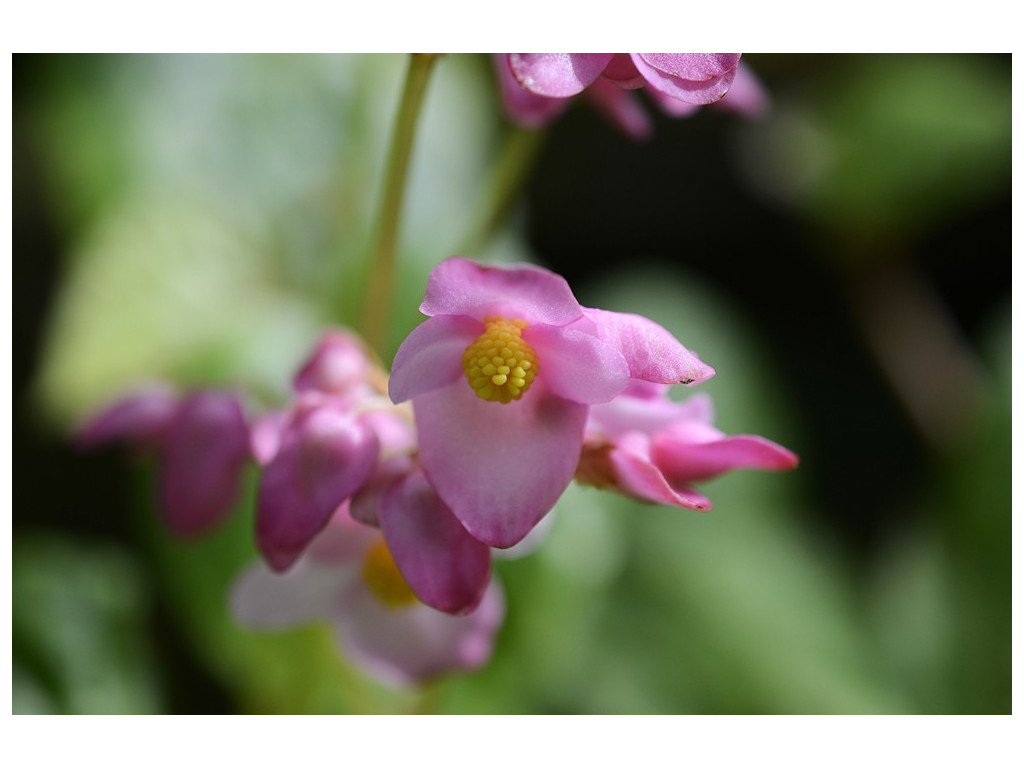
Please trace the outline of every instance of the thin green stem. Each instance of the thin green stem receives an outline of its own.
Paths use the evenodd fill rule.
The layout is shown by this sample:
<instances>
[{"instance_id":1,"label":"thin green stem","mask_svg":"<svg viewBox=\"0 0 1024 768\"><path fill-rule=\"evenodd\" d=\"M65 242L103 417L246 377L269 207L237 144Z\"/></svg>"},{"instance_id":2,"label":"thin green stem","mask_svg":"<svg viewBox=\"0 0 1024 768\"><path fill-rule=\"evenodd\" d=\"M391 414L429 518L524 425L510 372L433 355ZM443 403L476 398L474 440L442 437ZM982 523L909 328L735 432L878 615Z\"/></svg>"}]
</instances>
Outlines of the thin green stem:
<instances>
[{"instance_id":1,"label":"thin green stem","mask_svg":"<svg viewBox=\"0 0 1024 768\"><path fill-rule=\"evenodd\" d=\"M371 255L369 284L362 316L362 333L370 347L383 356L391 305L399 226L408 171L416 128L430 74L439 54L411 54L404 87L391 141Z\"/></svg>"},{"instance_id":2,"label":"thin green stem","mask_svg":"<svg viewBox=\"0 0 1024 768\"><path fill-rule=\"evenodd\" d=\"M486 193L480 197L482 202L473 216L471 227L458 253L467 256L477 256L498 231L513 208L530 173L546 134L544 130L512 127L506 135L498 160L489 179Z\"/></svg>"}]
</instances>

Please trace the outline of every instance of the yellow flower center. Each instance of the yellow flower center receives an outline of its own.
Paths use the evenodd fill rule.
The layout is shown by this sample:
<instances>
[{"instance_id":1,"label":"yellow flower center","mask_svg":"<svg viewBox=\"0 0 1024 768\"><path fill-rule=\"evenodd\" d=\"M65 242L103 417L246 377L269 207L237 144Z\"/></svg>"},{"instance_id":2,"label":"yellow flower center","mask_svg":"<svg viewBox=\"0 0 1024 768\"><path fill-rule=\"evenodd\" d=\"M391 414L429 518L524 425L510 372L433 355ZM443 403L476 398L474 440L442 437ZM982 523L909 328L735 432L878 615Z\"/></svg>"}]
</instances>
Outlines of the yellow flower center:
<instances>
[{"instance_id":1,"label":"yellow flower center","mask_svg":"<svg viewBox=\"0 0 1024 768\"><path fill-rule=\"evenodd\" d=\"M538 371L537 353L522 338L522 330L528 326L524 320L514 318L508 321L502 316L489 316L484 319L485 330L465 351L463 357L463 369L470 385L478 397L487 401L507 403L518 399L528 390Z\"/></svg>"},{"instance_id":2,"label":"yellow flower center","mask_svg":"<svg viewBox=\"0 0 1024 768\"><path fill-rule=\"evenodd\" d=\"M362 568L362 577L370 590L385 606L395 609L407 607L415 603L417 598L399 570L384 540L380 538L366 553Z\"/></svg>"}]
</instances>

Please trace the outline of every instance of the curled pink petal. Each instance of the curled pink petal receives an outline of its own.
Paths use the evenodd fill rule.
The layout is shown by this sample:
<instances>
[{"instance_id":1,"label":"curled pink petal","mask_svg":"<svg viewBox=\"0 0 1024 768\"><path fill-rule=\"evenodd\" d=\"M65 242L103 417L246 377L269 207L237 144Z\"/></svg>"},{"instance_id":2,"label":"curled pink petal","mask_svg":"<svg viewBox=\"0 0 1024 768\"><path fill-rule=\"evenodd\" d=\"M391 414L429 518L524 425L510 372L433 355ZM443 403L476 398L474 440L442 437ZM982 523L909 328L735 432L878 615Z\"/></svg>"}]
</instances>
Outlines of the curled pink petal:
<instances>
[{"instance_id":1,"label":"curled pink petal","mask_svg":"<svg viewBox=\"0 0 1024 768\"><path fill-rule=\"evenodd\" d=\"M271 568L278 571L287 569L328 521L339 506L364 484L375 466L380 447L373 431L351 415L329 407L314 407L305 412L299 412L283 437L280 450L264 471L259 484L257 504L256 531L257 546Z\"/></svg>"},{"instance_id":2,"label":"curled pink petal","mask_svg":"<svg viewBox=\"0 0 1024 768\"><path fill-rule=\"evenodd\" d=\"M614 471L614 478L618 489L640 500L677 506L700 511L711 510L712 504L705 496L686 486L670 483L650 459L648 439L636 433L623 437L607 456Z\"/></svg>"},{"instance_id":3,"label":"curled pink petal","mask_svg":"<svg viewBox=\"0 0 1024 768\"><path fill-rule=\"evenodd\" d=\"M719 100L727 93L735 75L735 71L740 59L740 54L704 54L700 53L666 54L639 53L631 55L633 62L650 86L671 97L694 104L709 104Z\"/></svg>"},{"instance_id":4,"label":"curled pink petal","mask_svg":"<svg viewBox=\"0 0 1024 768\"><path fill-rule=\"evenodd\" d=\"M365 386L370 364L361 340L350 332L340 329L332 329L323 335L313 353L294 376L293 385L296 391L301 392L313 390L327 394L348 394Z\"/></svg>"},{"instance_id":5,"label":"curled pink petal","mask_svg":"<svg viewBox=\"0 0 1024 768\"><path fill-rule=\"evenodd\" d=\"M452 672L477 669L490 658L497 632L504 618L504 596L497 583L492 581L476 611L467 615L453 616L420 604L398 609L385 606L360 582L355 582L344 590L333 618L344 652L377 678L392 685L404 686L422 683Z\"/></svg>"},{"instance_id":6,"label":"curled pink petal","mask_svg":"<svg viewBox=\"0 0 1024 768\"><path fill-rule=\"evenodd\" d=\"M505 404L483 401L463 382L418 397L415 406L421 463L427 477L445 503L473 536L491 546L507 548L517 543L551 509L572 478L579 459L588 407L548 392L539 378L524 398Z\"/></svg>"},{"instance_id":7,"label":"curled pink petal","mask_svg":"<svg viewBox=\"0 0 1024 768\"><path fill-rule=\"evenodd\" d=\"M540 323L561 326L572 322L582 316L582 311L567 282L562 277L542 268L531 265L517 265L513 267L486 267L461 257L451 257L438 264L430 274L420 311L428 316L441 315L465 315L482 321L487 316L498 315L525 320L529 324Z\"/></svg>"},{"instance_id":8,"label":"curled pink petal","mask_svg":"<svg viewBox=\"0 0 1024 768\"><path fill-rule=\"evenodd\" d=\"M91 449L106 443L118 441L142 447L152 447L160 441L172 423L179 404L179 396L169 387L162 385L152 385L114 402L88 419L75 430L76 444L83 449Z\"/></svg>"},{"instance_id":9,"label":"curled pink petal","mask_svg":"<svg viewBox=\"0 0 1024 768\"><path fill-rule=\"evenodd\" d=\"M571 104L568 98L554 98L535 94L521 86L512 74L509 63L509 54L493 54L492 58L498 80L500 97L507 116L516 124L529 128L536 128L544 125L562 113Z\"/></svg>"},{"instance_id":10,"label":"curled pink petal","mask_svg":"<svg viewBox=\"0 0 1024 768\"><path fill-rule=\"evenodd\" d=\"M670 384L695 384L706 380L714 375L714 369L707 365L675 339L666 329L650 320L638 315L586 308L585 315L597 324L597 331L600 338L614 345L626 357L631 377L652 382Z\"/></svg>"},{"instance_id":11,"label":"curled pink petal","mask_svg":"<svg viewBox=\"0 0 1024 768\"><path fill-rule=\"evenodd\" d=\"M781 471L795 468L799 461L797 456L787 449L763 437L751 435L738 435L707 442L688 442L675 435L668 433L653 437L650 456L666 478L673 486L712 478L735 469L750 468Z\"/></svg>"},{"instance_id":12,"label":"curled pink petal","mask_svg":"<svg viewBox=\"0 0 1024 768\"><path fill-rule=\"evenodd\" d=\"M624 390L629 382L630 372L625 359L616 347L595 336L574 330L542 325L528 327L523 333L523 339L535 349L539 362L539 376L556 395L575 402L589 404L609 401Z\"/></svg>"},{"instance_id":13,"label":"curled pink petal","mask_svg":"<svg viewBox=\"0 0 1024 768\"><path fill-rule=\"evenodd\" d=\"M395 403L400 403L419 395L450 384L463 377L462 358L466 348L484 331L483 323L472 317L457 314L430 317L414 329L402 343L396 353L388 386L390 399Z\"/></svg>"},{"instance_id":14,"label":"curled pink petal","mask_svg":"<svg viewBox=\"0 0 1024 768\"><path fill-rule=\"evenodd\" d=\"M770 97L767 90L751 69L741 62L737 68L734 80L728 92L715 106L726 109L751 118L763 116L770 109Z\"/></svg>"},{"instance_id":15,"label":"curled pink petal","mask_svg":"<svg viewBox=\"0 0 1024 768\"><path fill-rule=\"evenodd\" d=\"M435 491L420 473L407 475L384 495L379 514L382 532L397 566L417 597L426 604L446 613L462 615L476 608L490 579L490 548L471 536L443 503Z\"/></svg>"},{"instance_id":16,"label":"curled pink petal","mask_svg":"<svg viewBox=\"0 0 1024 768\"><path fill-rule=\"evenodd\" d=\"M238 399L232 393L203 391L192 394L183 400L162 444L162 463L159 482L159 492L163 514L170 529L181 536L193 536L206 531L221 520L232 510L237 498L244 466L251 457L248 428Z\"/></svg>"},{"instance_id":17,"label":"curled pink petal","mask_svg":"<svg viewBox=\"0 0 1024 768\"><path fill-rule=\"evenodd\" d=\"M610 53L600 54L574 53L508 53L511 72L518 83L524 88L540 96L555 97L570 97L582 91L599 77L614 55Z\"/></svg>"}]
</instances>

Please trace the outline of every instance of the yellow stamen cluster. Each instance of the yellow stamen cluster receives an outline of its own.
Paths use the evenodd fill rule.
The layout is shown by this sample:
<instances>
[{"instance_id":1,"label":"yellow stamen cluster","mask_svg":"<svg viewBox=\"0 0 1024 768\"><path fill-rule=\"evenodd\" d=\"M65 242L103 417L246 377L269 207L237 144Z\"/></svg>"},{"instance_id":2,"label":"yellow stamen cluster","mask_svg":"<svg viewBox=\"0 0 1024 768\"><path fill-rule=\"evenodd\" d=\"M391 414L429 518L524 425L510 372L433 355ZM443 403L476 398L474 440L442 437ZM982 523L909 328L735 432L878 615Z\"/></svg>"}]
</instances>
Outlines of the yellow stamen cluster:
<instances>
[{"instance_id":1,"label":"yellow stamen cluster","mask_svg":"<svg viewBox=\"0 0 1024 768\"><path fill-rule=\"evenodd\" d=\"M538 372L538 361L535 351L522 338L522 331L528 324L520 319L507 320L502 316L487 316L484 321L486 330L466 350L463 356L463 369L470 385L478 397L488 401L506 404L521 397L529 388Z\"/></svg>"},{"instance_id":2,"label":"yellow stamen cluster","mask_svg":"<svg viewBox=\"0 0 1024 768\"><path fill-rule=\"evenodd\" d=\"M382 538L368 549L363 562L362 576L370 591L387 607L395 609L407 607L416 603L417 598L398 569L392 556Z\"/></svg>"}]
</instances>

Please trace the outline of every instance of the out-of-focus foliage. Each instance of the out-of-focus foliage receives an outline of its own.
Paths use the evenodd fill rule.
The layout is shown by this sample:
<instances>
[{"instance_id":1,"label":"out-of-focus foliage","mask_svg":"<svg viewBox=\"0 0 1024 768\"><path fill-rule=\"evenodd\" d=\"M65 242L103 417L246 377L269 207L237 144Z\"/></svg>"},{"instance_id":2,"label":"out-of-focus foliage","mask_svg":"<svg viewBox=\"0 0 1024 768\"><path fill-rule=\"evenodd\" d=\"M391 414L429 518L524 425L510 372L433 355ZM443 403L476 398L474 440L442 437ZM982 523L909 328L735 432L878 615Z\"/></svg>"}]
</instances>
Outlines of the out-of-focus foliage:
<instances>
[{"instance_id":1,"label":"out-of-focus foliage","mask_svg":"<svg viewBox=\"0 0 1024 768\"><path fill-rule=\"evenodd\" d=\"M841 237L870 242L918 236L950 214L980 204L1003 191L1010 175L1010 71L998 61L975 57L890 55L852 58L837 73L817 80L814 87L780 103L778 112L765 126L749 131L748 155L756 182L787 200Z\"/></svg>"},{"instance_id":2,"label":"out-of-focus foliage","mask_svg":"<svg viewBox=\"0 0 1024 768\"><path fill-rule=\"evenodd\" d=\"M719 371L709 384L723 431L763 434L801 453L803 466L791 475L740 473L707 485L715 510L705 514L644 505L591 489L571 487L559 504L548 540L525 559L495 563L508 596L508 619L489 667L416 692L392 692L367 680L339 654L327 626L261 635L232 624L226 594L235 575L253 558L251 493L225 527L200 542L174 542L156 521L151 474L133 467L131 487L86 496L87 515L103 515L110 499L130 504L132 519L118 544L96 543L63 530L35 531L18 516L13 547L15 711L147 712L169 707L158 655L150 652L154 605L171 615L192 666L240 712L346 712L389 711L647 713L929 713L1010 711L1009 315L995 312L985 349L986 399L968 434L952 453L927 453L927 481L904 500L908 514L868 554L851 551L817 516L811 482L823 459L806 451L811 433L831 426L811 420L784 383L807 372L781 371L758 316L680 263L641 270L625 252L620 265L586 287L585 304L646 314L669 329ZM20 114L66 254L33 389L39 420L63 429L98 403L145 379L240 385L265 405L274 405L323 323L358 322L383 154L404 68L401 56L113 56L34 60L38 89ZM770 122L749 127L760 173L789 182L797 220L826 224L832 235L908 241L954 211L982 204L1002 189L1009 169L1009 66L973 57L852 58L815 89L789 91ZM486 59L452 55L442 60L431 85L412 167L389 352L418 320L425 276L467 233L503 128ZM509 230L487 254L491 258L528 258L518 230ZM868 505L891 503L873 494L872 477L856 477L847 486Z\"/></svg>"}]
</instances>

